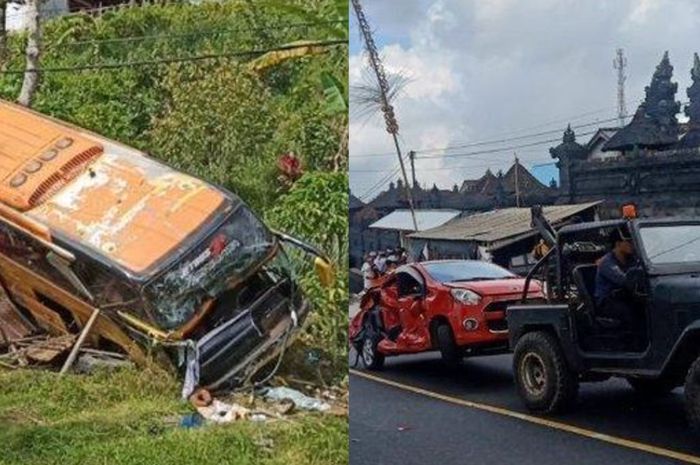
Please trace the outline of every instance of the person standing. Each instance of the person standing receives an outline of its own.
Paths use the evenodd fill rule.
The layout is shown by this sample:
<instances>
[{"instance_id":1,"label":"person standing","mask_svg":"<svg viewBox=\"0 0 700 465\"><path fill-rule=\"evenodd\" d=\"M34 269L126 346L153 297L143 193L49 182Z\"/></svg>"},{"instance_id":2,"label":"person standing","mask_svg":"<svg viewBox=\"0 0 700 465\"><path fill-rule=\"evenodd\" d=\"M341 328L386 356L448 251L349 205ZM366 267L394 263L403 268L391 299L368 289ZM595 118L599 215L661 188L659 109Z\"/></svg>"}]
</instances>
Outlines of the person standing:
<instances>
[{"instance_id":1,"label":"person standing","mask_svg":"<svg viewBox=\"0 0 700 465\"><path fill-rule=\"evenodd\" d=\"M376 258L374 262L377 272L381 275L385 273L386 269L386 256L385 252L381 251L379 251Z\"/></svg>"},{"instance_id":2,"label":"person standing","mask_svg":"<svg viewBox=\"0 0 700 465\"><path fill-rule=\"evenodd\" d=\"M371 287L373 282L377 276L375 267L374 262L376 256L376 252L369 252L366 256L363 264L361 268L361 272L363 277L363 286L365 291Z\"/></svg>"}]
</instances>

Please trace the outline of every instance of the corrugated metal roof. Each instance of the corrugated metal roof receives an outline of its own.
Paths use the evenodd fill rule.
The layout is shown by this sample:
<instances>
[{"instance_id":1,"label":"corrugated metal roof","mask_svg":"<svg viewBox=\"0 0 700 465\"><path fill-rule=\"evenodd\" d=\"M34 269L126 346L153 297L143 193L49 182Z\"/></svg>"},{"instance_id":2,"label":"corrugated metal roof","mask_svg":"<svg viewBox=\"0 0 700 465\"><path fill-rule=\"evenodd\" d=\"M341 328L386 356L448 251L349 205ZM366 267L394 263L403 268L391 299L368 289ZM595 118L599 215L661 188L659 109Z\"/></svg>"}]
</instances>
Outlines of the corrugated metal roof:
<instances>
[{"instance_id":1,"label":"corrugated metal roof","mask_svg":"<svg viewBox=\"0 0 700 465\"><path fill-rule=\"evenodd\" d=\"M370 228L403 231L414 231L413 223L410 210L397 209L383 217L369 226ZM442 210L415 210L416 217L416 221L418 225L418 231L422 231L440 226L460 215L460 210Z\"/></svg>"},{"instance_id":2,"label":"corrugated metal roof","mask_svg":"<svg viewBox=\"0 0 700 465\"><path fill-rule=\"evenodd\" d=\"M456 218L440 226L412 234L408 237L422 239L473 241L490 244L499 242L519 236L536 232L531 227L531 214L529 208L514 208L502 209ZM579 204L548 206L543 207L544 215L551 223L555 224L601 203L598 201Z\"/></svg>"}]
</instances>

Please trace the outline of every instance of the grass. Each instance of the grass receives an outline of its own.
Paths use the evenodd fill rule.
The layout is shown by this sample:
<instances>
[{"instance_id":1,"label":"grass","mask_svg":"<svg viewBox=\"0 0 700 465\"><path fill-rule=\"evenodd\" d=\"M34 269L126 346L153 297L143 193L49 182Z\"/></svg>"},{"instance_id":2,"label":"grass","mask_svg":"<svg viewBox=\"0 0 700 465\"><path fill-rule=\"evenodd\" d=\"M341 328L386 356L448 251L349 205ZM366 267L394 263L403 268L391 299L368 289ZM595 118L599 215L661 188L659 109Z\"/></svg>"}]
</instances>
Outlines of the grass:
<instances>
[{"instance_id":1,"label":"grass","mask_svg":"<svg viewBox=\"0 0 700 465\"><path fill-rule=\"evenodd\" d=\"M91 464L188 464L241 464L281 465L300 464L320 465L348 463L348 432L347 419L324 415L308 415L285 422L257 423L245 422L183 430L178 424L182 415L192 411L188 404L179 400L179 387L174 380L159 373L127 369L111 373L99 373L92 375L69 375L59 378L56 373L26 370L0 372L0 464L46 465Z\"/></svg>"}]
</instances>

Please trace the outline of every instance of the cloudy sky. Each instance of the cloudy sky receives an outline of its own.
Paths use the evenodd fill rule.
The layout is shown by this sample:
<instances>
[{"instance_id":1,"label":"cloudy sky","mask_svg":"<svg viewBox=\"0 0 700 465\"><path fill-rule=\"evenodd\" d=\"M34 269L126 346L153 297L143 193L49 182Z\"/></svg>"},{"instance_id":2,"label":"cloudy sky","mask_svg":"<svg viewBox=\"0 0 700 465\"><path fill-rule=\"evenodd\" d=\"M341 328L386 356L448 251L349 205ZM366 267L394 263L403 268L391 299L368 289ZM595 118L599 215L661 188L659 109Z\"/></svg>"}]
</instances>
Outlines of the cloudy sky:
<instances>
[{"instance_id":1,"label":"cloudy sky","mask_svg":"<svg viewBox=\"0 0 700 465\"><path fill-rule=\"evenodd\" d=\"M363 0L363 5L388 73L401 73L408 81L395 102L403 151L417 151L416 170L420 184L448 188L464 179L479 177L489 166L493 171L510 166L515 152L527 167L552 161L547 149L556 143L534 144L560 137L567 123L586 126L576 129L577 135L592 131L600 120L603 127L616 124L604 121L616 117L616 72L611 65L617 48L623 48L628 62L626 90L628 113L633 113L664 51L668 49L679 89L676 100L687 101L685 90L689 86L693 52L700 52L700 0ZM352 192L367 199L380 192L377 188L398 166L390 135L385 131L382 116L357 112L357 101L351 87L350 163ZM351 10L350 82L353 87L368 80L359 32ZM531 147L500 150L508 147L527 144ZM590 136L581 135L577 141L584 144ZM518 138L497 144L491 141Z\"/></svg>"}]
</instances>

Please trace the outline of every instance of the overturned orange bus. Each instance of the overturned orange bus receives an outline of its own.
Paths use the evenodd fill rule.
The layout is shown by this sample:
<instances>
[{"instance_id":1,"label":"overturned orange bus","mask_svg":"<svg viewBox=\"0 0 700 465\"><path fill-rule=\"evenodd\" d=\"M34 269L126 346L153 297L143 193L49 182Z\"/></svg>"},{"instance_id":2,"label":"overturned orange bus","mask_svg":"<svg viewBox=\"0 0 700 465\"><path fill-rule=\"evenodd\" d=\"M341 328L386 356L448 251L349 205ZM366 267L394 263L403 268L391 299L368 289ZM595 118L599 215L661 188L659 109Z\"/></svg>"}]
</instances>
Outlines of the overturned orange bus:
<instances>
[{"instance_id":1,"label":"overturned orange bus","mask_svg":"<svg viewBox=\"0 0 700 465\"><path fill-rule=\"evenodd\" d=\"M285 247L289 243L314 256L321 278L328 270L328 262L316 249L292 237L269 230L239 197L226 190L177 171L135 149L7 102L0 101L0 280L19 315L0 317L0 327L7 338L13 322L21 321L26 328L57 334L78 333L96 309L101 310L88 339L96 346L117 348L142 364L153 347L186 376L187 393L198 386L215 389L244 382L261 363L287 343L308 313L308 305L292 276Z\"/></svg>"}]
</instances>

